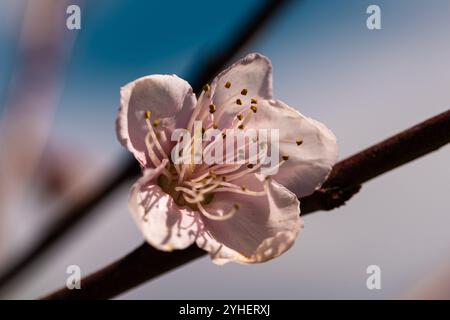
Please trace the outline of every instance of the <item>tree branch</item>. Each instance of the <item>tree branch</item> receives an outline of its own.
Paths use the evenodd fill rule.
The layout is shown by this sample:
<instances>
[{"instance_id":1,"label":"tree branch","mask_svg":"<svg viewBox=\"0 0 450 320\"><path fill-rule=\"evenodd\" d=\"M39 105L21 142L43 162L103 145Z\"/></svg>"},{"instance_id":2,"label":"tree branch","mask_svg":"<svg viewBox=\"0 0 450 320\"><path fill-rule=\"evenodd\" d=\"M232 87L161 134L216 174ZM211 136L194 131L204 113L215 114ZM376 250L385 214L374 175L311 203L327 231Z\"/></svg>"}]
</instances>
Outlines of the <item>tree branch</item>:
<instances>
[{"instance_id":1,"label":"tree branch","mask_svg":"<svg viewBox=\"0 0 450 320\"><path fill-rule=\"evenodd\" d=\"M441 147L450 142L450 109L430 119L360 152L336 164L324 186L310 196L301 199L301 207L303 215L319 210L330 210L341 205L359 190L361 184L386 172L420 157ZM169 253L158 251L145 243L123 258L81 280L82 290L70 290L63 288L43 298L44 299L106 299L111 298L151 279L202 256L206 253L194 245L184 250L179 250Z\"/></svg>"}]
</instances>

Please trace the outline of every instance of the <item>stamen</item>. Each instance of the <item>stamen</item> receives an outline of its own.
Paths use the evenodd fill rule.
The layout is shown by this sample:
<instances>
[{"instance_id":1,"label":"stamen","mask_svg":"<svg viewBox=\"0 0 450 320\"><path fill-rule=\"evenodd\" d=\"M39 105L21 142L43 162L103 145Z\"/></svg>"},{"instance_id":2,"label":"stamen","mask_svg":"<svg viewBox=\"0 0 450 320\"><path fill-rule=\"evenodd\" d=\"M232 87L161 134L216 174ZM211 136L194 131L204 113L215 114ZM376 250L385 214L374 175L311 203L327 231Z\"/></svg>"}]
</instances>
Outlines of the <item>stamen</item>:
<instances>
[{"instance_id":1,"label":"stamen","mask_svg":"<svg viewBox=\"0 0 450 320\"><path fill-rule=\"evenodd\" d=\"M228 174L237 170L241 168L242 165L240 164L219 164L212 167L213 169L214 167L214 172L218 175ZM228 180L228 177L227 178Z\"/></svg>"},{"instance_id":2,"label":"stamen","mask_svg":"<svg viewBox=\"0 0 450 320\"><path fill-rule=\"evenodd\" d=\"M203 120L206 107L211 102L207 93L210 89L211 89L209 85L205 85L204 88L204 92L201 93L196 106L190 118L188 123L187 128L192 135L193 133L193 129L194 121L197 120Z\"/></svg>"},{"instance_id":3,"label":"stamen","mask_svg":"<svg viewBox=\"0 0 450 320\"><path fill-rule=\"evenodd\" d=\"M285 161L287 161L289 158L289 156L285 155L281 157L283 158L282 159Z\"/></svg>"},{"instance_id":4,"label":"stamen","mask_svg":"<svg viewBox=\"0 0 450 320\"><path fill-rule=\"evenodd\" d=\"M197 193L190 189L183 187L177 186L179 187L175 187L175 191L182 192L186 193L194 197L197 197L198 195Z\"/></svg>"},{"instance_id":5,"label":"stamen","mask_svg":"<svg viewBox=\"0 0 450 320\"><path fill-rule=\"evenodd\" d=\"M238 127L238 129L243 130L244 129L244 125L242 124L241 123Z\"/></svg>"},{"instance_id":6,"label":"stamen","mask_svg":"<svg viewBox=\"0 0 450 320\"><path fill-rule=\"evenodd\" d=\"M214 183L216 184L213 184L207 188L202 188L204 189L198 190L201 192L199 193L203 195L210 192L217 188L220 184L218 183Z\"/></svg>"},{"instance_id":7,"label":"stamen","mask_svg":"<svg viewBox=\"0 0 450 320\"><path fill-rule=\"evenodd\" d=\"M251 98L251 104L257 104L257 99L255 98Z\"/></svg>"},{"instance_id":8,"label":"stamen","mask_svg":"<svg viewBox=\"0 0 450 320\"><path fill-rule=\"evenodd\" d=\"M245 89L242 89L241 93L242 95L246 95L248 92L248 90L244 88Z\"/></svg>"},{"instance_id":9,"label":"stamen","mask_svg":"<svg viewBox=\"0 0 450 320\"><path fill-rule=\"evenodd\" d=\"M221 216L217 215L214 215L205 210L205 209L200 202L197 205L202 214L204 215L211 220L222 221L226 220L230 218L235 214L238 209L236 206L232 206L234 207L228 212Z\"/></svg>"},{"instance_id":10,"label":"stamen","mask_svg":"<svg viewBox=\"0 0 450 320\"><path fill-rule=\"evenodd\" d=\"M161 119L155 119L153 122L153 126L156 127L161 123Z\"/></svg>"},{"instance_id":11,"label":"stamen","mask_svg":"<svg viewBox=\"0 0 450 320\"><path fill-rule=\"evenodd\" d=\"M231 82L229 81L227 81L224 86L225 88L229 89L231 86Z\"/></svg>"},{"instance_id":12,"label":"stamen","mask_svg":"<svg viewBox=\"0 0 450 320\"><path fill-rule=\"evenodd\" d=\"M179 173L178 180L178 184L180 184L183 180L186 172L187 166L183 164L181 165L181 169Z\"/></svg>"},{"instance_id":13,"label":"stamen","mask_svg":"<svg viewBox=\"0 0 450 320\"><path fill-rule=\"evenodd\" d=\"M155 145L150 142L150 132L148 132L144 140L147 150L148 156L149 154L150 159L155 167L158 167L161 163L161 161L156 154L153 149L153 145ZM165 168L162 171L162 173L170 179L172 179L172 176L170 172Z\"/></svg>"},{"instance_id":14,"label":"stamen","mask_svg":"<svg viewBox=\"0 0 450 320\"><path fill-rule=\"evenodd\" d=\"M258 112L257 111L257 107L253 105L253 106L250 107L250 108L253 112L254 113Z\"/></svg>"},{"instance_id":15,"label":"stamen","mask_svg":"<svg viewBox=\"0 0 450 320\"><path fill-rule=\"evenodd\" d=\"M167 155L159 142L158 138L155 133L150 122L150 118L146 118L145 120L151 137L153 141L153 142L157 149L165 159L169 159L169 157ZM158 119L154 121L156 122L157 120L161 121ZM151 115L152 114L148 115L151 116ZM146 114L145 116L147 116ZM159 125L159 122L158 123Z\"/></svg>"},{"instance_id":16,"label":"stamen","mask_svg":"<svg viewBox=\"0 0 450 320\"><path fill-rule=\"evenodd\" d=\"M210 178L206 179L205 179L198 182L188 181L183 181L183 185L184 184L188 186L198 190L204 188L210 184L214 179Z\"/></svg>"},{"instance_id":17,"label":"stamen","mask_svg":"<svg viewBox=\"0 0 450 320\"><path fill-rule=\"evenodd\" d=\"M249 164L258 163L256 162L260 161L260 163L253 166L253 168L247 168L244 170L232 175L226 177L227 181L232 181L228 179L231 178L230 177L234 179L253 171L258 169L262 164L266 156L267 148L267 143L261 143L259 152L255 155L245 160L248 160L244 163L234 164L218 164L211 166L205 166L207 165L200 166L196 173L197 178L193 178L197 181L204 178L209 174L204 170L213 170L218 175L228 174L232 172L235 172L241 169L242 165L246 163ZM234 155L234 159L236 159L235 149L225 155L226 160L231 158L229 157ZM214 145L214 141L206 147L206 149ZM245 147L249 144L247 140L244 147ZM226 135L223 133L224 137Z\"/></svg>"},{"instance_id":18,"label":"stamen","mask_svg":"<svg viewBox=\"0 0 450 320\"><path fill-rule=\"evenodd\" d=\"M279 168L285 163L286 163L286 162L288 158L287 156L284 156L282 161L281 161L276 165L275 166L268 169L269 172L273 172L273 171L278 169ZM266 177L266 180L268 180L268 179L271 174L272 173L265 173Z\"/></svg>"},{"instance_id":19,"label":"stamen","mask_svg":"<svg viewBox=\"0 0 450 320\"><path fill-rule=\"evenodd\" d=\"M261 167L263 163L261 162L256 165L255 164L252 168L248 168L238 172L234 174L231 174L227 176L227 181L233 181L237 179L250 173L255 171Z\"/></svg>"},{"instance_id":20,"label":"stamen","mask_svg":"<svg viewBox=\"0 0 450 320\"><path fill-rule=\"evenodd\" d=\"M147 151L150 158L150 159L155 167L158 167L161 163L161 161L156 154L153 149L153 144L151 144L150 139L150 131L146 136L144 140L146 145Z\"/></svg>"},{"instance_id":21,"label":"stamen","mask_svg":"<svg viewBox=\"0 0 450 320\"><path fill-rule=\"evenodd\" d=\"M183 199L187 202L191 204L197 205L200 201L199 202L197 198L192 198L188 197L185 193L182 193Z\"/></svg>"},{"instance_id":22,"label":"stamen","mask_svg":"<svg viewBox=\"0 0 450 320\"><path fill-rule=\"evenodd\" d=\"M235 104L242 105L242 100L241 99L237 99L236 102L237 103Z\"/></svg>"},{"instance_id":23,"label":"stamen","mask_svg":"<svg viewBox=\"0 0 450 320\"><path fill-rule=\"evenodd\" d=\"M246 166L249 168L246 169L231 175L227 175L227 181L232 181L248 174L257 170L262 166L265 159L267 155L266 153L267 151L267 145L265 145L263 150L259 150L261 151L256 155L248 159L249 162L252 162L262 157L259 162L255 166L250 163ZM279 166L280 164L285 162L283 161L278 164ZM249 167L248 165L253 165Z\"/></svg>"},{"instance_id":24,"label":"stamen","mask_svg":"<svg viewBox=\"0 0 450 320\"><path fill-rule=\"evenodd\" d=\"M191 179L191 182L198 182L208 177L209 175L210 177L210 172L207 172L193 179Z\"/></svg>"},{"instance_id":25,"label":"stamen","mask_svg":"<svg viewBox=\"0 0 450 320\"><path fill-rule=\"evenodd\" d=\"M251 119L254 112L253 112L250 110L246 110L236 115L237 119L242 122L240 123L239 124L236 120L233 124L233 129L234 129L238 128L238 124L244 126L249 123ZM250 109L252 109L251 107Z\"/></svg>"},{"instance_id":26,"label":"stamen","mask_svg":"<svg viewBox=\"0 0 450 320\"><path fill-rule=\"evenodd\" d=\"M234 188L230 188L224 187L226 188L218 188L214 190L215 193L222 192L226 192L242 194L248 196L263 196L267 195L267 192L265 191L253 191L246 189L245 190Z\"/></svg>"},{"instance_id":27,"label":"stamen","mask_svg":"<svg viewBox=\"0 0 450 320\"><path fill-rule=\"evenodd\" d=\"M210 90L210 85L209 84L205 84L203 87L203 91L205 91L206 92Z\"/></svg>"},{"instance_id":28,"label":"stamen","mask_svg":"<svg viewBox=\"0 0 450 320\"><path fill-rule=\"evenodd\" d=\"M218 125L215 123L212 125L213 129L218 129Z\"/></svg>"},{"instance_id":29,"label":"stamen","mask_svg":"<svg viewBox=\"0 0 450 320\"><path fill-rule=\"evenodd\" d=\"M214 104L210 104L209 107L209 111L211 114L215 112L217 108L216 107Z\"/></svg>"},{"instance_id":30,"label":"stamen","mask_svg":"<svg viewBox=\"0 0 450 320\"><path fill-rule=\"evenodd\" d=\"M299 147L302 143L303 145L303 140L301 139L297 139L296 142L296 143Z\"/></svg>"},{"instance_id":31,"label":"stamen","mask_svg":"<svg viewBox=\"0 0 450 320\"><path fill-rule=\"evenodd\" d=\"M150 119L151 115L151 112L149 111L145 111L144 114L144 118L146 119Z\"/></svg>"}]
</instances>

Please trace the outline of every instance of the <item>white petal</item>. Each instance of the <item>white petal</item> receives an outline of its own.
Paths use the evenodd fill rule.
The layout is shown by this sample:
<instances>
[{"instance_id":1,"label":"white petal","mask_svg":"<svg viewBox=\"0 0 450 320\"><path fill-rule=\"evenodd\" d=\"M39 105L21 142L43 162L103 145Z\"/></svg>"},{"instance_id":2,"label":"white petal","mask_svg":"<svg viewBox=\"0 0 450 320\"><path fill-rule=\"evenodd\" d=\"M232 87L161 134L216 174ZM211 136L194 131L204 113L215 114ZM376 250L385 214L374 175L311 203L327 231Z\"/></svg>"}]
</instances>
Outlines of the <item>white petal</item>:
<instances>
[{"instance_id":1,"label":"white petal","mask_svg":"<svg viewBox=\"0 0 450 320\"><path fill-rule=\"evenodd\" d=\"M267 181L268 195L259 197L222 193L216 193L211 203L206 208L212 212L224 211L233 207L234 203L238 203L240 207L233 217L224 221L216 221L203 217L205 231L198 237L196 242L198 246L209 252L214 263L221 264L232 261L242 263L259 263L275 258L291 247L304 224L299 216L299 201L295 195L275 181ZM263 190L262 183L255 175L248 175L234 182L256 191Z\"/></svg>"},{"instance_id":2,"label":"white petal","mask_svg":"<svg viewBox=\"0 0 450 320\"><path fill-rule=\"evenodd\" d=\"M164 130L166 136L168 140L161 143L167 154L169 154L172 146L175 144L170 141L172 131L176 128L185 128L190 116L196 104L196 98L191 87L185 80L181 79L175 75L152 75L140 78L132 82L121 88L121 105L118 114L116 124L116 129L118 138L122 145L135 155L139 162L144 166L150 167L149 160L145 144L145 137L148 131L144 116L145 111L150 111L152 121L155 119L161 119L161 123L156 130Z\"/></svg>"},{"instance_id":3,"label":"white petal","mask_svg":"<svg viewBox=\"0 0 450 320\"><path fill-rule=\"evenodd\" d=\"M136 223L148 243L160 250L169 251L176 249L183 249L191 245L195 240L202 226L202 222L197 213L189 208L180 208L174 202L171 196L162 191L161 189L155 182L161 170L161 166L156 169L150 169L146 170L144 176L137 181L133 186L131 190L129 202L129 208Z\"/></svg>"},{"instance_id":4,"label":"white petal","mask_svg":"<svg viewBox=\"0 0 450 320\"><path fill-rule=\"evenodd\" d=\"M273 178L278 182L293 192L299 197L304 197L314 192L325 181L337 159L338 155L338 146L334 134L323 124L310 118L305 117L296 110L279 101L269 100L258 102L258 109L256 113L252 115L252 119L247 127L250 128L279 129L280 147L280 157L285 156L289 157L287 161L280 167L278 172ZM301 145L296 144L297 139L303 140Z\"/></svg>"},{"instance_id":5,"label":"white petal","mask_svg":"<svg viewBox=\"0 0 450 320\"><path fill-rule=\"evenodd\" d=\"M266 57L257 53L253 53L248 55L220 73L213 81L211 86L213 94L213 101L219 108L228 104L238 98L249 100L251 98L272 99L272 66L270 60ZM244 96L240 93L244 88L249 92ZM224 85L230 81L231 87L227 89Z\"/></svg>"}]
</instances>

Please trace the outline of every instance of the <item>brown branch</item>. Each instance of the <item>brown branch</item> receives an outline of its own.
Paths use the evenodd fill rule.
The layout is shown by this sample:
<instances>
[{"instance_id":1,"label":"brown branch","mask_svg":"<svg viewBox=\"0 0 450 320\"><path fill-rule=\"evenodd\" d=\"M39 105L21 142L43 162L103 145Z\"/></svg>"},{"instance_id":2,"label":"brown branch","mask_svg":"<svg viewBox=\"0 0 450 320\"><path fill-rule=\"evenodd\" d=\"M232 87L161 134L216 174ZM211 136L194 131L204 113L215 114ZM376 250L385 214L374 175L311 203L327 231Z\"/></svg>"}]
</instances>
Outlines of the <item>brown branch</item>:
<instances>
[{"instance_id":1,"label":"brown branch","mask_svg":"<svg viewBox=\"0 0 450 320\"><path fill-rule=\"evenodd\" d=\"M108 299L128 290L164 273L174 269L193 260L204 255L206 252L194 245L184 250L178 250L171 253L160 251L152 247L146 243L143 244L124 257L101 270L81 280L81 290L74 290L62 289L44 298L45 300L66 299Z\"/></svg>"},{"instance_id":2,"label":"brown branch","mask_svg":"<svg viewBox=\"0 0 450 320\"><path fill-rule=\"evenodd\" d=\"M127 157L121 169L117 170L117 174L113 176L103 184L103 187L99 189L81 202L66 211L53 215L56 217L63 217L54 224L41 239L35 241L33 247L14 263L1 273L0 278L0 288L2 288L19 276L26 268L51 248L69 231L81 221L94 212L95 208L127 180L140 175L140 169L134 158ZM232 60L235 54L244 48L254 37L278 12L281 8L289 2L288 0L268 0L261 5L261 9L256 12L253 16L246 19L247 24L228 45L221 47L221 54L213 53L211 59L203 58L200 65L204 67L191 82L193 87L196 92L200 91L202 86L220 71L222 67Z\"/></svg>"},{"instance_id":3,"label":"brown branch","mask_svg":"<svg viewBox=\"0 0 450 320\"><path fill-rule=\"evenodd\" d=\"M352 193L358 192L360 185L382 174L429 153L436 150L441 147L450 142L450 109L440 114L414 126L356 154L336 164L333 169L329 177L321 189L306 198L302 199L302 213L306 213L321 210L330 210L341 205L352 196Z\"/></svg>"},{"instance_id":4,"label":"brown branch","mask_svg":"<svg viewBox=\"0 0 450 320\"><path fill-rule=\"evenodd\" d=\"M338 163L334 168L329 178L325 184L325 187L344 186L361 184L382 174L429 153L436 150L441 147L450 142L450 109L410 128L354 155Z\"/></svg>"},{"instance_id":5,"label":"brown branch","mask_svg":"<svg viewBox=\"0 0 450 320\"><path fill-rule=\"evenodd\" d=\"M329 210L341 205L360 189L360 184L435 150L450 142L450 109L434 117L354 155L336 164L323 188L317 191L311 196L301 199L301 206L303 214L309 213L319 210ZM82 290L75 290L61 289L45 297L44 299L104 299L111 298L153 278L191 261L206 253L194 245L185 250L180 250L169 253L158 251L145 243L123 258L81 280Z\"/></svg>"}]
</instances>

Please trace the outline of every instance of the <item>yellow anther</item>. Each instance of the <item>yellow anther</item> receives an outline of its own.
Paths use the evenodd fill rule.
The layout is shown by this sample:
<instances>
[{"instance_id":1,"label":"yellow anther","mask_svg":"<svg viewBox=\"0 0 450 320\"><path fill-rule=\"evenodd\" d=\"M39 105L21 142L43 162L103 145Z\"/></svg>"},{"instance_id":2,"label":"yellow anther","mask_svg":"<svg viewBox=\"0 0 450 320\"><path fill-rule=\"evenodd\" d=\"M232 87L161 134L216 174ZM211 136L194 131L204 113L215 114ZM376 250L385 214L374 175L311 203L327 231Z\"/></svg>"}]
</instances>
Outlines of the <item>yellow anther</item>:
<instances>
[{"instance_id":1,"label":"yellow anther","mask_svg":"<svg viewBox=\"0 0 450 320\"><path fill-rule=\"evenodd\" d=\"M255 98L251 98L251 104L257 104L257 99Z\"/></svg>"},{"instance_id":2,"label":"yellow anther","mask_svg":"<svg viewBox=\"0 0 450 320\"><path fill-rule=\"evenodd\" d=\"M285 155L283 157L282 155L282 160L287 161L289 158L289 156Z\"/></svg>"},{"instance_id":3,"label":"yellow anther","mask_svg":"<svg viewBox=\"0 0 450 320\"><path fill-rule=\"evenodd\" d=\"M244 129L244 125L242 124L241 123L238 127L238 129L243 130Z\"/></svg>"},{"instance_id":4,"label":"yellow anther","mask_svg":"<svg viewBox=\"0 0 450 320\"><path fill-rule=\"evenodd\" d=\"M206 92L210 90L210 85L209 84L205 84L203 87L203 91L205 91Z\"/></svg>"},{"instance_id":5,"label":"yellow anther","mask_svg":"<svg viewBox=\"0 0 450 320\"><path fill-rule=\"evenodd\" d=\"M231 87L231 82L229 81L227 81L224 86L224 87L228 89L229 88Z\"/></svg>"},{"instance_id":6,"label":"yellow anther","mask_svg":"<svg viewBox=\"0 0 450 320\"><path fill-rule=\"evenodd\" d=\"M244 88L245 89L242 89L241 93L242 95L246 95L248 92L248 90Z\"/></svg>"},{"instance_id":7,"label":"yellow anther","mask_svg":"<svg viewBox=\"0 0 450 320\"><path fill-rule=\"evenodd\" d=\"M298 146L302 144L303 144L303 140L302 139L298 139L297 138L296 143Z\"/></svg>"},{"instance_id":8,"label":"yellow anther","mask_svg":"<svg viewBox=\"0 0 450 320\"><path fill-rule=\"evenodd\" d=\"M150 119L151 115L151 112L149 111L145 111L144 114L144 118L146 119Z\"/></svg>"},{"instance_id":9,"label":"yellow anther","mask_svg":"<svg viewBox=\"0 0 450 320\"><path fill-rule=\"evenodd\" d=\"M155 119L153 123L153 126L156 127L161 123L161 119Z\"/></svg>"},{"instance_id":10,"label":"yellow anther","mask_svg":"<svg viewBox=\"0 0 450 320\"><path fill-rule=\"evenodd\" d=\"M257 107L253 105L253 106L250 107L250 108L253 112L254 113L258 112L257 111Z\"/></svg>"},{"instance_id":11,"label":"yellow anther","mask_svg":"<svg viewBox=\"0 0 450 320\"><path fill-rule=\"evenodd\" d=\"M213 126L212 124L213 129L218 129L218 125L214 123Z\"/></svg>"},{"instance_id":12,"label":"yellow anther","mask_svg":"<svg viewBox=\"0 0 450 320\"><path fill-rule=\"evenodd\" d=\"M255 166L253 164L247 164L247 168L251 169Z\"/></svg>"},{"instance_id":13,"label":"yellow anther","mask_svg":"<svg viewBox=\"0 0 450 320\"><path fill-rule=\"evenodd\" d=\"M209 111L210 113L214 113L216 110L216 106L214 104L210 104L209 107Z\"/></svg>"},{"instance_id":14,"label":"yellow anther","mask_svg":"<svg viewBox=\"0 0 450 320\"><path fill-rule=\"evenodd\" d=\"M222 133L222 138L225 139L226 138L226 134L224 133Z\"/></svg>"},{"instance_id":15,"label":"yellow anther","mask_svg":"<svg viewBox=\"0 0 450 320\"><path fill-rule=\"evenodd\" d=\"M236 104L241 105L242 105L242 103L241 99L237 99L236 102Z\"/></svg>"},{"instance_id":16,"label":"yellow anther","mask_svg":"<svg viewBox=\"0 0 450 320\"><path fill-rule=\"evenodd\" d=\"M238 114L237 117L237 118L240 122L243 118L242 114Z\"/></svg>"}]
</instances>

